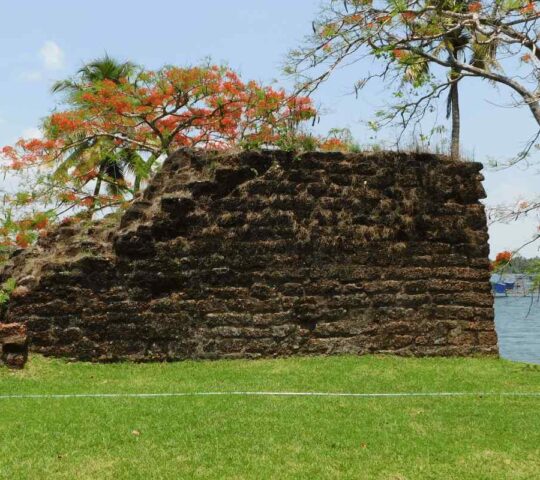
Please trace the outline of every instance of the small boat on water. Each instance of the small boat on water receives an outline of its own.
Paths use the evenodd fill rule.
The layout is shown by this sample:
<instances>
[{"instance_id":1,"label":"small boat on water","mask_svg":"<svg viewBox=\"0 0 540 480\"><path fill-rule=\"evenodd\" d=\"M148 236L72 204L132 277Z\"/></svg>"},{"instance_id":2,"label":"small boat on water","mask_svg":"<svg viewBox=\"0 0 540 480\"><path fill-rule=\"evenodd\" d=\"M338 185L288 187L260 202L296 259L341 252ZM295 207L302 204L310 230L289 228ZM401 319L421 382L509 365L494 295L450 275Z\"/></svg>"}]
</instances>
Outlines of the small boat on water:
<instances>
[{"instance_id":1,"label":"small boat on water","mask_svg":"<svg viewBox=\"0 0 540 480\"><path fill-rule=\"evenodd\" d=\"M532 278L526 274L501 274L497 273L492 275L490 280L492 287L492 292L495 297L524 297L532 295Z\"/></svg>"},{"instance_id":2,"label":"small boat on water","mask_svg":"<svg viewBox=\"0 0 540 480\"><path fill-rule=\"evenodd\" d=\"M506 296L506 294L507 288L505 283L494 283L493 285L492 283L493 294L494 292L495 296Z\"/></svg>"}]
</instances>

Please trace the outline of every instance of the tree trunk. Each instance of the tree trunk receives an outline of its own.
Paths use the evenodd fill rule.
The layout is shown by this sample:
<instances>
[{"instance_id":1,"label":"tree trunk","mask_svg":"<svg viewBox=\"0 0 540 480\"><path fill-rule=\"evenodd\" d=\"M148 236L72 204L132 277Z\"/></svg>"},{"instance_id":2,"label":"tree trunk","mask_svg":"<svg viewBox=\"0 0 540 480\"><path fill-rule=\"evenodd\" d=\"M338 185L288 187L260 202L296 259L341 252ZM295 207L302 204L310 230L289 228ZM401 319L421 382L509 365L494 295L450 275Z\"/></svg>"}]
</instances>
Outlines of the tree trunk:
<instances>
[{"instance_id":1,"label":"tree trunk","mask_svg":"<svg viewBox=\"0 0 540 480\"><path fill-rule=\"evenodd\" d=\"M93 194L93 199L91 207L89 209L89 217L92 218L95 210L96 208L96 200L101 190L102 182L102 176L104 169L104 163L103 161L100 165Z\"/></svg>"},{"instance_id":2,"label":"tree trunk","mask_svg":"<svg viewBox=\"0 0 540 480\"><path fill-rule=\"evenodd\" d=\"M459 159L460 155L460 119L459 98L458 81L457 81L451 85L450 90L451 114L452 127L451 136L451 158L455 160Z\"/></svg>"},{"instance_id":3,"label":"tree trunk","mask_svg":"<svg viewBox=\"0 0 540 480\"><path fill-rule=\"evenodd\" d=\"M93 194L94 199L99 195L101 188L102 181L101 176L101 171L97 178Z\"/></svg>"}]
</instances>

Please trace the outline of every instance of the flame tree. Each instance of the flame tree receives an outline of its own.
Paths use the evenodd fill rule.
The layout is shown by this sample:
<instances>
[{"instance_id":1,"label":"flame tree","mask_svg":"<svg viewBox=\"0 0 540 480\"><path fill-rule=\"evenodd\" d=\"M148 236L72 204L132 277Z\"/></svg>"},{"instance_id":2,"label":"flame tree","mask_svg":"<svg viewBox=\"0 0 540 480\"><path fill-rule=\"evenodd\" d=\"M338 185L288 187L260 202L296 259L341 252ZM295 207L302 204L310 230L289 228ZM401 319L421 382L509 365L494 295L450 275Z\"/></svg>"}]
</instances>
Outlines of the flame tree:
<instances>
[{"instance_id":1,"label":"flame tree","mask_svg":"<svg viewBox=\"0 0 540 480\"><path fill-rule=\"evenodd\" d=\"M39 234L46 235L45 227L59 218L65 221L92 216L97 211L112 208L130 199L166 156L180 148L222 150L234 148L285 147L297 139L310 137L300 134L303 123L317 116L310 98L288 94L282 90L253 81L243 82L235 71L223 66L206 65L183 68L168 66L156 71L145 70L129 64L103 65L110 58L83 68L76 78L57 83L53 89L66 93L65 108L57 110L42 122L43 138L22 139L14 145L2 148L1 155L8 174L17 178L17 193L5 194L3 200L3 225L0 231L4 245L28 246Z\"/></svg>"}]
</instances>

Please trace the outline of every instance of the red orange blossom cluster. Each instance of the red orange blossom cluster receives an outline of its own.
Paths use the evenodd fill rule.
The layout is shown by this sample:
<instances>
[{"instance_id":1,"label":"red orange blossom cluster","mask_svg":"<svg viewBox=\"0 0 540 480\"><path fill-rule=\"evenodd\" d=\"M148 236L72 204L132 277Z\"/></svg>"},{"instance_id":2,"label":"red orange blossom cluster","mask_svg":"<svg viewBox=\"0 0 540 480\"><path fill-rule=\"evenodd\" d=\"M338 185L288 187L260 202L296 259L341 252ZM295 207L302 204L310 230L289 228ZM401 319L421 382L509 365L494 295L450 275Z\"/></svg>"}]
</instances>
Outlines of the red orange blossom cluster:
<instances>
[{"instance_id":1,"label":"red orange blossom cluster","mask_svg":"<svg viewBox=\"0 0 540 480\"><path fill-rule=\"evenodd\" d=\"M507 266L510 262L512 259L513 254L509 251L502 251L497 254L495 260L491 263L490 268L492 270L497 270Z\"/></svg>"},{"instance_id":2,"label":"red orange blossom cluster","mask_svg":"<svg viewBox=\"0 0 540 480\"><path fill-rule=\"evenodd\" d=\"M57 161L67 150L94 140L110 140L117 147L123 147L158 155L165 154L182 147L217 149L228 149L241 143L274 144L279 141L284 130L296 127L300 122L313 118L316 112L308 97L288 96L284 90L261 85L253 81L244 83L234 71L223 67L210 66L184 68L170 67L157 71L142 71L134 81L123 79L119 81L106 80L82 86L77 96L74 108L52 114L45 122L45 139L21 140L15 145L2 148L2 155L11 162L10 167L16 169L32 166L39 162L44 163Z\"/></svg>"},{"instance_id":3,"label":"red orange blossom cluster","mask_svg":"<svg viewBox=\"0 0 540 480\"><path fill-rule=\"evenodd\" d=\"M25 174L30 179L28 191L4 197L3 225L0 231L4 245L28 246L44 225L44 218L51 222L58 219L75 218L86 210L92 212L117 205L132 196L144 180L159 166L160 160L179 148L221 150L234 148L287 147L303 137L300 133L302 124L316 117L316 111L309 97L289 95L282 89L262 85L254 81L244 82L232 69L220 66L207 65L186 68L168 67L155 71L141 70L129 78L109 79L79 85L68 97L68 109L51 114L43 123L44 136L40 139L22 139L13 146L6 146L0 150L5 169L12 174ZM341 149L334 138L327 141L317 138L317 149ZM101 185L109 187L108 195L102 194ZM130 171L130 175L120 175L121 168Z\"/></svg>"}]
</instances>

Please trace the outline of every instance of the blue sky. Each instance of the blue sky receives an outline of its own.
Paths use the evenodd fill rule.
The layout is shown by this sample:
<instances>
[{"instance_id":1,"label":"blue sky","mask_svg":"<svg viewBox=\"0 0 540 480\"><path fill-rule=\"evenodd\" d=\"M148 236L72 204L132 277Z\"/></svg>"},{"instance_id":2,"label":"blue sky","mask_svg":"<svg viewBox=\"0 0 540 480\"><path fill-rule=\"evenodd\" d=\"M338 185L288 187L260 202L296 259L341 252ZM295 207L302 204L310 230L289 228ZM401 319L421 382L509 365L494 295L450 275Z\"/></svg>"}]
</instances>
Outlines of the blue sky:
<instances>
[{"instance_id":1,"label":"blue sky","mask_svg":"<svg viewBox=\"0 0 540 480\"><path fill-rule=\"evenodd\" d=\"M243 78L269 82L276 80L285 85L291 83L281 75L281 66L288 50L296 46L311 29L311 22L318 10L319 0L207 0L203 2L163 0L145 1L140 0L76 2L64 0L10 2L0 1L0 14L3 20L0 35L0 146L11 143L21 136L33 134L40 121L56 104L49 87L53 81L70 75L85 62L107 53L120 59L128 59L154 69L164 64L192 65L209 56L216 62L225 62L242 73ZM462 140L464 152L478 161L486 162L490 159L505 160L517 152L535 131L535 123L527 110L504 108L510 101L509 92L478 80L471 80L462 87ZM357 99L350 93L354 80L370 66L364 62L340 71L315 94L314 98L325 112L317 129L323 132L333 127L349 127L360 144L368 144L372 134L364 124L387 99L387 90L382 84L371 84ZM538 167L518 167L503 171L484 170L488 204L516 201L538 196ZM492 253L505 249L512 249L531 238L539 222L538 217L530 217L508 225L496 225L489 230ZM522 251L527 256L538 256L538 244ZM395 133L386 131L378 139L392 138Z\"/></svg>"}]
</instances>

